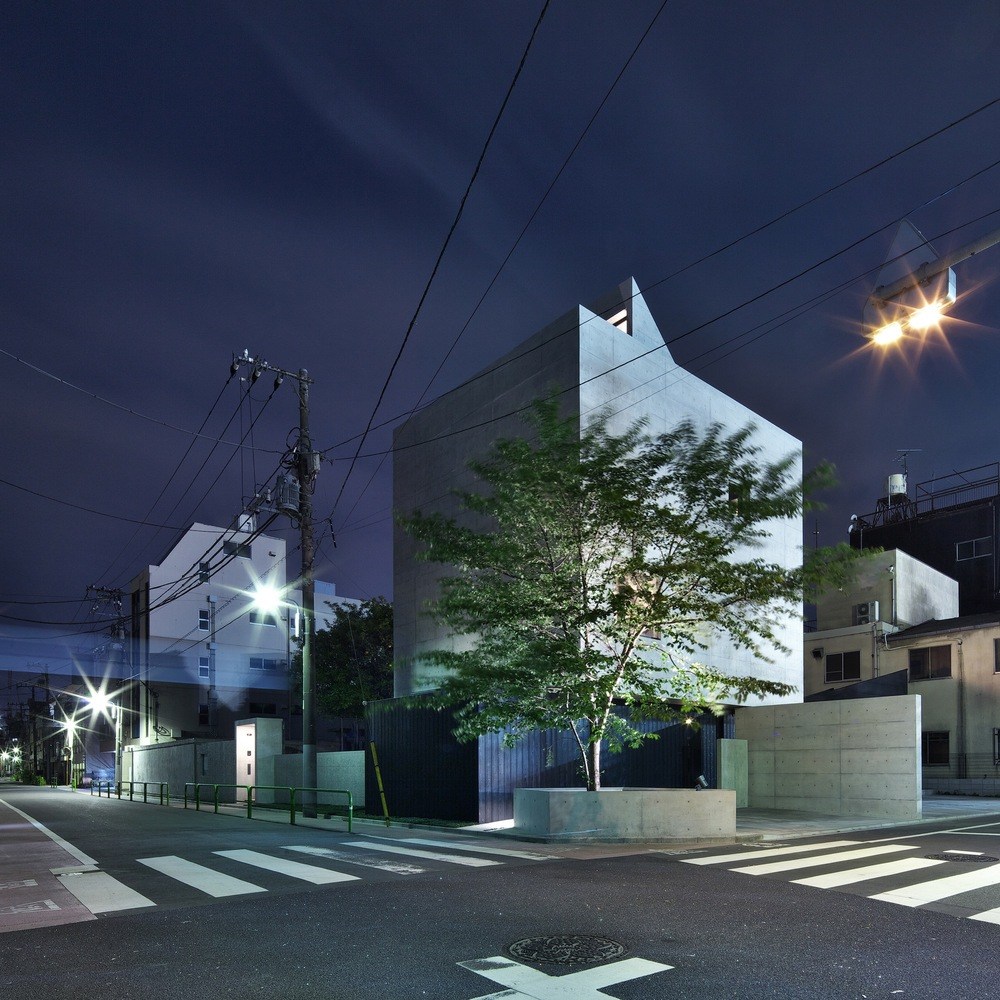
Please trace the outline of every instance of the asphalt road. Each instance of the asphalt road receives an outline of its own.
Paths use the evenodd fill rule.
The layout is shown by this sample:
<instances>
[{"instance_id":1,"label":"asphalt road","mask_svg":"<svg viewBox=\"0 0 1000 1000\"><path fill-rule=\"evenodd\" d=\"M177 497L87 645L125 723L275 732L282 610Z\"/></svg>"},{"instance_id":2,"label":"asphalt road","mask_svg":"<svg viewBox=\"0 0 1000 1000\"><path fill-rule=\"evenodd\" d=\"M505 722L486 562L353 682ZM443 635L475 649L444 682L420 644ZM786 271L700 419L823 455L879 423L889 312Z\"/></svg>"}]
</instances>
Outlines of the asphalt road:
<instances>
[{"instance_id":1,"label":"asphalt road","mask_svg":"<svg viewBox=\"0 0 1000 1000\"><path fill-rule=\"evenodd\" d=\"M218 996L352 1000L428 997L455 1000L497 996L573 1000L604 997L631 998L994 998L1000 967L1000 924L973 918L1000 907L1000 885L990 883L1000 854L1000 823L975 822L742 847L629 853L564 850L552 861L486 853L490 849L553 854L544 846L475 840L473 852L416 845L409 838L450 840L443 835L393 830L391 842L375 840L376 827L349 836L117 802L88 803L88 798L44 791L10 795L5 787L0 796L42 822L155 904L66 925L0 934L0 996L29 1000L94 995L111 998ZM354 865L340 857L297 854L304 862L357 875L351 880L316 886L214 852L248 850L288 860L287 845L319 847L371 862L387 858L423 871L406 873ZM622 945L624 953L598 965L514 961L506 949L517 940L599 936ZM266 890L216 899L136 862L138 858L175 856L251 882ZM496 862L475 867L379 850L380 845ZM946 878L963 891L935 900L916 899ZM801 882L806 879L845 883L831 887Z\"/></svg>"}]
</instances>

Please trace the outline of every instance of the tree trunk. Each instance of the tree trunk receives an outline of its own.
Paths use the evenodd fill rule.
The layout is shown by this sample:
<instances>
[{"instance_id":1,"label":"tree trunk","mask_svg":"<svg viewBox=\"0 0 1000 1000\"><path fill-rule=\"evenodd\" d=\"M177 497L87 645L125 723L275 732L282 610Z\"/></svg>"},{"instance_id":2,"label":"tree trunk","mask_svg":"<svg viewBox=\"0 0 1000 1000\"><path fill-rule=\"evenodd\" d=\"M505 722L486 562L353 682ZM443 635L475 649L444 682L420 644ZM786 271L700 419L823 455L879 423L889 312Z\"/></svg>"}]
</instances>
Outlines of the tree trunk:
<instances>
[{"instance_id":1,"label":"tree trunk","mask_svg":"<svg viewBox=\"0 0 1000 1000\"><path fill-rule=\"evenodd\" d=\"M597 740L588 745L588 761L589 765L588 786L588 791L596 791L600 789L601 785L601 773L600 769L601 757L601 742Z\"/></svg>"}]
</instances>

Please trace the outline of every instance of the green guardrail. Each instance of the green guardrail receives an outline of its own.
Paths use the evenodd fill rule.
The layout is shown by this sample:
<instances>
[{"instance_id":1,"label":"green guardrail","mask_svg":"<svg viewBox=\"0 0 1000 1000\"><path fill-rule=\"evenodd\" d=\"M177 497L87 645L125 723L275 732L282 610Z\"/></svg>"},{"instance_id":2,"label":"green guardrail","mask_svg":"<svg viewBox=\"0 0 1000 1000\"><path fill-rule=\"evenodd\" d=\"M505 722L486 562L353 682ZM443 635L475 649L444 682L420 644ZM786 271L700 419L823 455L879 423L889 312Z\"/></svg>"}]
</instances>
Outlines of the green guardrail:
<instances>
[{"instance_id":1,"label":"green guardrail","mask_svg":"<svg viewBox=\"0 0 1000 1000\"><path fill-rule=\"evenodd\" d=\"M238 784L189 782L184 785L184 809L188 808L189 796L188 789L194 789L192 798L195 810L200 810L202 801L201 792L203 788L212 789L213 812L218 814L220 802L220 790L225 789L243 790L246 795L246 813L248 819L253 819L254 794L261 791L283 792L289 795L289 817L291 826L296 824L296 794L302 792L344 796L346 800L346 813L347 831L352 833L354 808L352 791L341 789L316 788L289 786L238 785Z\"/></svg>"},{"instance_id":2,"label":"green guardrail","mask_svg":"<svg viewBox=\"0 0 1000 1000\"><path fill-rule=\"evenodd\" d=\"M149 787L152 786L158 789L159 804L169 806L170 802L169 784L165 782L134 782L130 781L117 783L110 781L91 782L90 792L93 797L95 789L99 798L104 791L109 799L114 791L120 801L123 791L127 789L128 801L134 801L137 787L142 787L142 801L146 804L149 800Z\"/></svg>"}]
</instances>

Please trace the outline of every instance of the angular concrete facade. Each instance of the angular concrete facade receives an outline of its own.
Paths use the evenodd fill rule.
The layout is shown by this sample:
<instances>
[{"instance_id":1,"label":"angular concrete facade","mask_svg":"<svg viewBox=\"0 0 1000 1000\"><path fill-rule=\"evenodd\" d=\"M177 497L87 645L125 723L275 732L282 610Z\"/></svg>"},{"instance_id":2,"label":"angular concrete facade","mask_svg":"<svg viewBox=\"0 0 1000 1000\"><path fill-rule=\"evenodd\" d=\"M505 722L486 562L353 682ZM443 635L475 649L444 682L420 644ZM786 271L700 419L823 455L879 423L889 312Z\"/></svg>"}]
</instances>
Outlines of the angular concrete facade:
<instances>
[{"instance_id":1,"label":"angular concrete facade","mask_svg":"<svg viewBox=\"0 0 1000 1000\"><path fill-rule=\"evenodd\" d=\"M919 696L906 696L738 709L736 716L737 737L748 741L750 808L787 809L832 815L871 816L900 820L920 818L922 810L920 751L921 707Z\"/></svg>"},{"instance_id":2,"label":"angular concrete facade","mask_svg":"<svg viewBox=\"0 0 1000 1000\"><path fill-rule=\"evenodd\" d=\"M526 434L521 412L536 399L558 390L564 415L577 417L583 425L606 407L613 412L609 429L618 433L642 417L650 434L664 433L686 419L702 429L715 422L732 431L753 423L755 440L766 460L780 460L791 454L801 457L801 442L674 363L664 339L634 281L629 280L589 308L580 306L554 321L497 362L408 420L397 432L394 443L394 505L397 511L457 513L456 503L449 491L475 487L468 461L485 456L496 439ZM416 560L413 540L397 528L394 541L395 695L403 696L434 688L436 676L420 665L420 655L433 649L454 648L457 641L425 614L426 606L438 596L441 569ZM720 636L703 656L705 661L736 676L758 676L802 687L802 634L800 617L789 617L780 630L780 640L789 652L773 651L773 662L763 662ZM757 553L791 568L801 564L802 518L789 518L773 525L769 541ZM785 700L800 701L800 693Z\"/></svg>"}]
</instances>

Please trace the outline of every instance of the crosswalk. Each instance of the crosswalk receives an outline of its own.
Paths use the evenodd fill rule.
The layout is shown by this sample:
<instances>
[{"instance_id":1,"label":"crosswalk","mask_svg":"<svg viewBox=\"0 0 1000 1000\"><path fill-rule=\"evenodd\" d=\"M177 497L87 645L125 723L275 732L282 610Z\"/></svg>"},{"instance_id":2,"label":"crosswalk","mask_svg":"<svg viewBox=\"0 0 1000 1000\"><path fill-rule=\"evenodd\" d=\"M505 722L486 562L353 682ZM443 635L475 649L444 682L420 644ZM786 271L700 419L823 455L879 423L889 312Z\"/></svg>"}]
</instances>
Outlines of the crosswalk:
<instances>
[{"instance_id":1,"label":"crosswalk","mask_svg":"<svg viewBox=\"0 0 1000 1000\"><path fill-rule=\"evenodd\" d=\"M412 876L451 866L462 868L486 868L516 861L526 863L557 859L537 852L423 838L371 838L339 841L332 847L303 844L289 844L263 851L238 848L215 850L197 860L176 854L136 858L137 870L156 874L138 881L120 873L117 878L91 864L62 877L63 885L95 915L157 906L157 887L173 886L160 894L176 901L179 895L193 890L191 901L255 895L305 882L318 887L361 881L367 872L377 871L380 877ZM138 882L134 888L121 880Z\"/></svg>"},{"instance_id":2,"label":"crosswalk","mask_svg":"<svg viewBox=\"0 0 1000 1000\"><path fill-rule=\"evenodd\" d=\"M825 842L768 848L748 848L738 851L679 859L685 864L716 867L744 875L782 877L794 884L813 888L852 891L857 887L870 899L912 908L940 904L970 919L1000 924L1000 891L1000 863L970 852L948 851L940 855L928 856L926 846L904 843L870 843L848 840L833 840ZM815 874L799 874L823 867L830 870Z\"/></svg>"}]
</instances>

